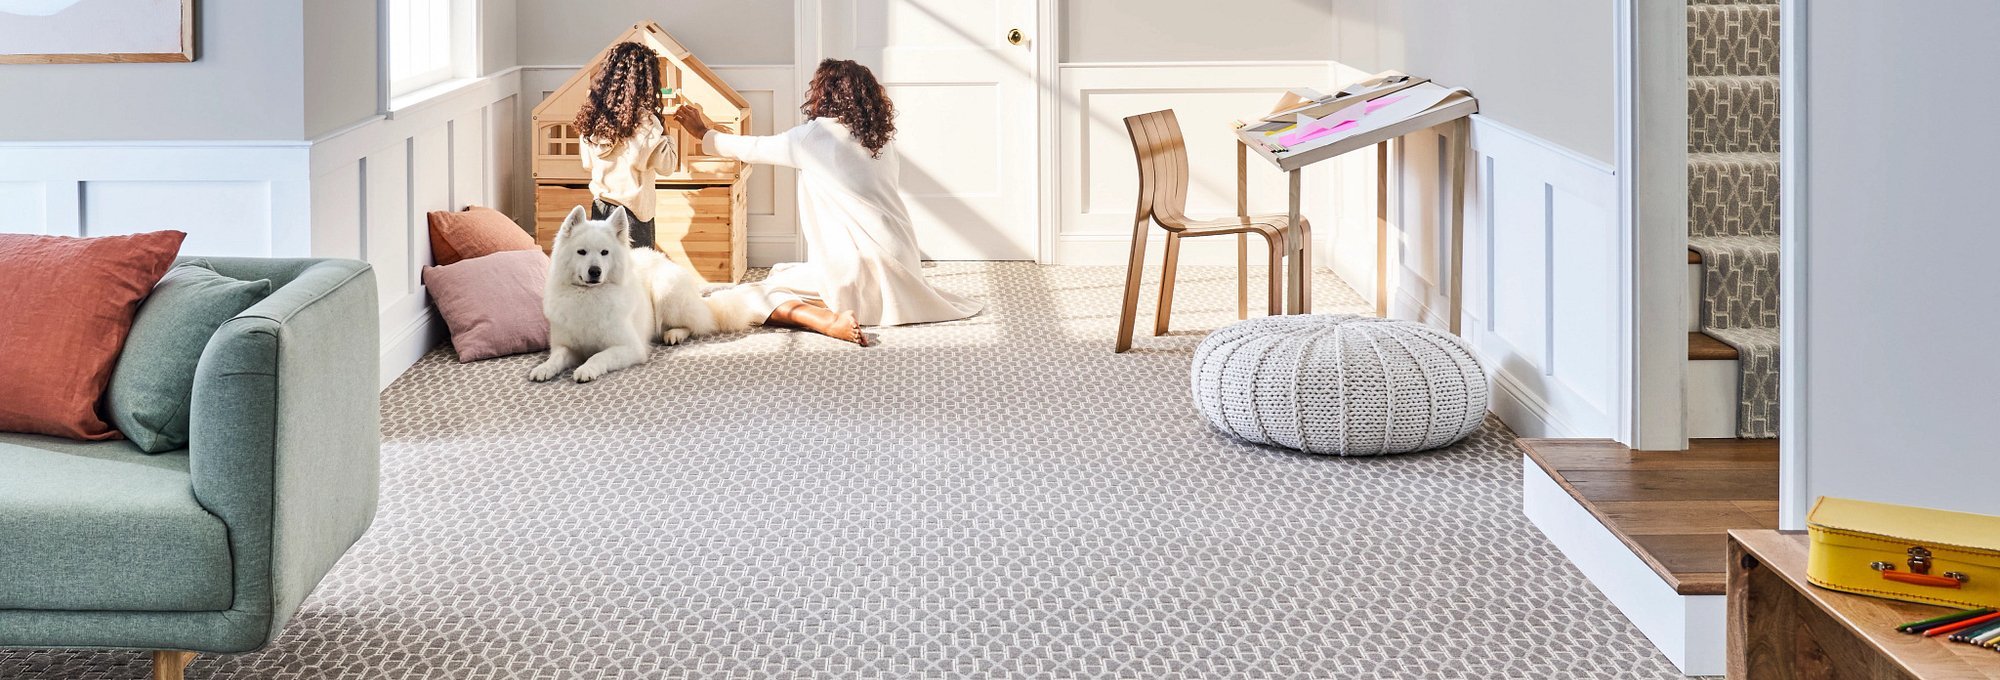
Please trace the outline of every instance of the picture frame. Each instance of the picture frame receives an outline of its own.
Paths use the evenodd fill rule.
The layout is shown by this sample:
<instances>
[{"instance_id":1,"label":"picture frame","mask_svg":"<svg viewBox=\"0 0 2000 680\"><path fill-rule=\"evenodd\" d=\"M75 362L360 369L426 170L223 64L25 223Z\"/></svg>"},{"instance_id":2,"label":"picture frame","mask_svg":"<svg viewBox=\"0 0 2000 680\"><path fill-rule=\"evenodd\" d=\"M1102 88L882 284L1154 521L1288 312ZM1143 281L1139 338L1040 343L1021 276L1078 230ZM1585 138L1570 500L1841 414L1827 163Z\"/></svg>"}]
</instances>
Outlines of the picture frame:
<instances>
[{"instance_id":1,"label":"picture frame","mask_svg":"<svg viewBox=\"0 0 2000 680\"><path fill-rule=\"evenodd\" d=\"M0 64L72 64L193 62L195 58L195 0L0 0Z\"/></svg>"}]
</instances>

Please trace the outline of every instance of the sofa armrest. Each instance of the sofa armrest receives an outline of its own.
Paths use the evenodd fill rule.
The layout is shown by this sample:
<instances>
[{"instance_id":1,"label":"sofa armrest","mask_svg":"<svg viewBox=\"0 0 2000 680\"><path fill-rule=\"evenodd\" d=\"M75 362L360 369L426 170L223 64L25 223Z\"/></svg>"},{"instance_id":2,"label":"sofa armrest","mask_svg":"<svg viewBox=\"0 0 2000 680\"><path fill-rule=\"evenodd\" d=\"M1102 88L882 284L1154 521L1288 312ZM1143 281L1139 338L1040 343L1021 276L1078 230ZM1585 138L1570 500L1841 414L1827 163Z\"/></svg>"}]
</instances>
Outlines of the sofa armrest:
<instances>
[{"instance_id":1,"label":"sofa armrest","mask_svg":"<svg viewBox=\"0 0 2000 680\"><path fill-rule=\"evenodd\" d=\"M190 471L195 498L227 524L235 569L235 612L258 619L246 621L239 643L249 650L269 642L343 553L365 532L375 513L379 480L378 306L374 274L366 263L348 260L326 260L305 264L268 297L222 325L205 347L197 369L190 415Z\"/></svg>"}]
</instances>

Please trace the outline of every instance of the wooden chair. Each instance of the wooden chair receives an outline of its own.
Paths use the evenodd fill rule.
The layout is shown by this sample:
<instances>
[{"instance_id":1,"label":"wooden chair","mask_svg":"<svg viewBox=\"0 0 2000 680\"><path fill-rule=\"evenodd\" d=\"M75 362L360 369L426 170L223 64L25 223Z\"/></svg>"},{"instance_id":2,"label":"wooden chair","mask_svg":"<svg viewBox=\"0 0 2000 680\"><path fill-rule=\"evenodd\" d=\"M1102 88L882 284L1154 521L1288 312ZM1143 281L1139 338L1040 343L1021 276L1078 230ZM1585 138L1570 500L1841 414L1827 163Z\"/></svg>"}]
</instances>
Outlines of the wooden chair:
<instances>
[{"instance_id":1,"label":"wooden chair","mask_svg":"<svg viewBox=\"0 0 2000 680\"><path fill-rule=\"evenodd\" d=\"M1123 303L1115 351L1123 353L1131 346L1150 222L1166 230L1165 255L1154 334L1163 335L1168 331L1180 243L1182 238L1236 234L1238 239L1238 318L1248 315L1247 234L1262 234L1268 246L1269 272L1269 314L1282 314L1284 298L1283 263L1294 233L1285 215L1248 215L1244 187L1238 186L1238 216L1199 221L1185 216L1189 177L1188 160L1181 131L1173 110L1163 110L1124 118L1138 161L1139 194Z\"/></svg>"}]
</instances>

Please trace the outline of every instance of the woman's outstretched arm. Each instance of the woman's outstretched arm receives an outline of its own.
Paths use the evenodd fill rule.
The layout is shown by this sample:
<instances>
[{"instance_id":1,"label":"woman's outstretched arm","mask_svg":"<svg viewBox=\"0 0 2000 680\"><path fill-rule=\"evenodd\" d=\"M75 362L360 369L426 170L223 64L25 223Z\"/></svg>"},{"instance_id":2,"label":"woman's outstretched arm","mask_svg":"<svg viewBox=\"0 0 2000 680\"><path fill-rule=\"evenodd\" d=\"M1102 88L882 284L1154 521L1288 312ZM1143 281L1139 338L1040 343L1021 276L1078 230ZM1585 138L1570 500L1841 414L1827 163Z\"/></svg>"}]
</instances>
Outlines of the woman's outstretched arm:
<instances>
[{"instance_id":1,"label":"woman's outstretched arm","mask_svg":"<svg viewBox=\"0 0 2000 680\"><path fill-rule=\"evenodd\" d=\"M793 151L793 136L799 127L780 135L760 136L729 134L712 129L697 107L689 103L675 112L675 118L691 135L701 139L706 153L732 158L749 163L766 164L787 167L797 167Z\"/></svg>"}]
</instances>

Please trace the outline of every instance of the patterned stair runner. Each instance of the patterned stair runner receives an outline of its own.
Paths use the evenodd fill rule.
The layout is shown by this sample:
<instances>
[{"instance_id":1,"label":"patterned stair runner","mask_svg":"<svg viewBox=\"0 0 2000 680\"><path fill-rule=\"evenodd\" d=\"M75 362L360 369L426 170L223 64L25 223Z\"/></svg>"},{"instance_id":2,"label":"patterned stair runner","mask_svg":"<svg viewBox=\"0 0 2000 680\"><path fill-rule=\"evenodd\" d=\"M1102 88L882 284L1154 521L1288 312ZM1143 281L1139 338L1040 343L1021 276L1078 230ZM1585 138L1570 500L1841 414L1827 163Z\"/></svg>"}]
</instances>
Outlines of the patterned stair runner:
<instances>
[{"instance_id":1,"label":"patterned stair runner","mask_svg":"<svg viewBox=\"0 0 2000 680\"><path fill-rule=\"evenodd\" d=\"M1778 412L1777 355L1778 351L1779 191L1778 126L1779 9L1777 4L1723 0L1695 0L1688 6L1690 247L1702 255L1702 295L1699 325L1703 332L1739 350L1738 437L1768 438L1777 436Z\"/></svg>"}]
</instances>

